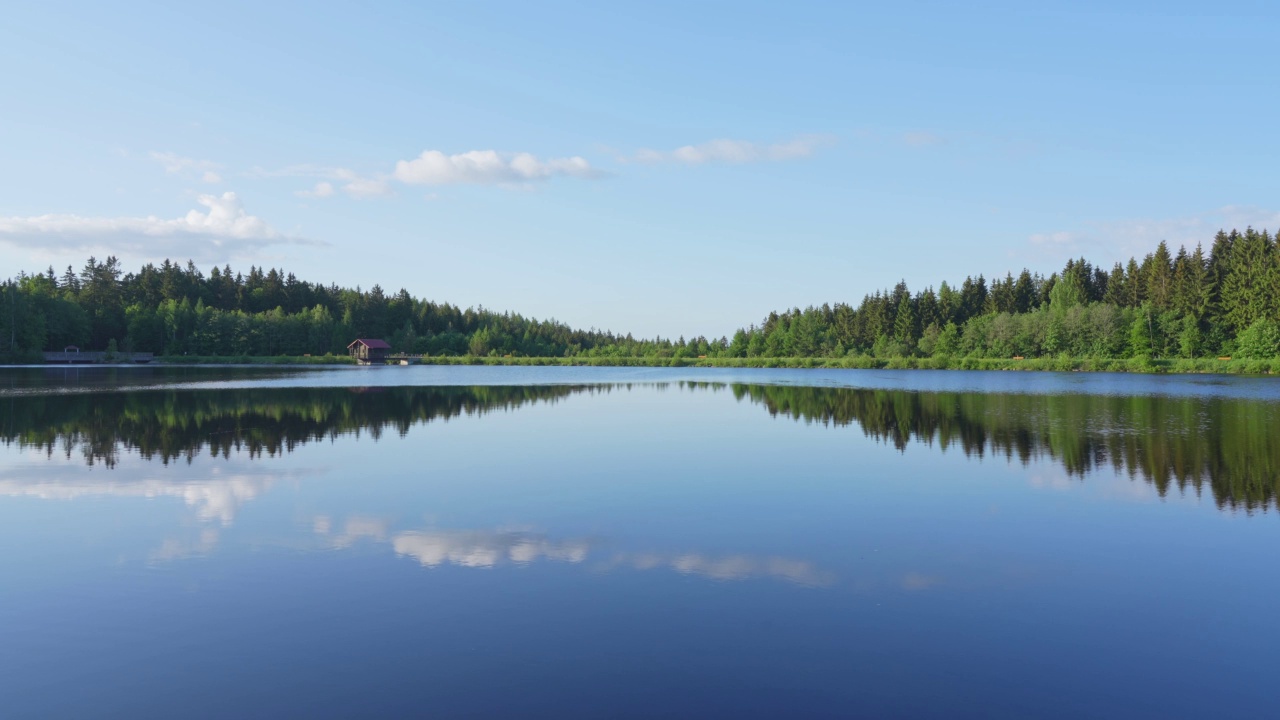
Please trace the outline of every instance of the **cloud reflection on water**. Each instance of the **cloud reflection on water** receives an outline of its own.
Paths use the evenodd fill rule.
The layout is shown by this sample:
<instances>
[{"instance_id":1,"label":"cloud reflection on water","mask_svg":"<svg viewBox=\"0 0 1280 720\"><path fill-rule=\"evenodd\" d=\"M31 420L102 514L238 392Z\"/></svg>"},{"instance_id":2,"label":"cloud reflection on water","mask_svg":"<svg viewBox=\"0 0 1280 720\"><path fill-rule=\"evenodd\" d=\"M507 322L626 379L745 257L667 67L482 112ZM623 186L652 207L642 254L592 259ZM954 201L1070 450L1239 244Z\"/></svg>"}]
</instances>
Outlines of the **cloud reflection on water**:
<instances>
[{"instance_id":1,"label":"cloud reflection on water","mask_svg":"<svg viewBox=\"0 0 1280 720\"><path fill-rule=\"evenodd\" d=\"M650 553L618 554L608 562L608 567L630 567L637 570L670 569L686 575L697 575L720 581L735 581L756 578L765 578L781 580L808 587L825 587L831 585L836 578L833 574L819 569L807 561L776 556L760 557L739 554L723 556L709 556L697 553L686 553L666 556Z\"/></svg>"},{"instance_id":2,"label":"cloud reflection on water","mask_svg":"<svg viewBox=\"0 0 1280 720\"><path fill-rule=\"evenodd\" d=\"M523 565L540 560L580 563L587 558L589 548L585 541L554 542L542 537L524 533L473 531L411 531L398 534L392 539L392 545L397 554L412 557L426 567L435 567L446 563L465 567L490 568L507 562Z\"/></svg>"},{"instance_id":3,"label":"cloud reflection on water","mask_svg":"<svg viewBox=\"0 0 1280 720\"><path fill-rule=\"evenodd\" d=\"M344 523L340 532L334 532L335 523L328 516L317 516L312 523L314 531L325 539L329 547L346 548L363 539L389 543L397 555L414 559L429 569L446 565L487 569L510 564L521 566L543 561L583 564L599 549L600 541L583 539L555 540L536 532L513 530L455 530L435 529L406 531L390 534L386 521L355 515ZM721 581L735 581L759 578L780 580L808 587L825 587L834 583L836 577L805 560L775 556L760 557L741 554L717 556L686 552L673 554L643 553L616 553L592 567L603 571L625 568L641 571L664 569Z\"/></svg>"},{"instance_id":4,"label":"cloud reflection on water","mask_svg":"<svg viewBox=\"0 0 1280 720\"><path fill-rule=\"evenodd\" d=\"M229 527L243 505L258 498L279 480L320 475L324 470L313 470L265 473L225 473L217 467L210 469L208 477L189 480L163 479L156 477L131 478L115 474L109 482L93 477L67 477L48 479L46 475L21 475L0 480L0 495L16 497L30 497L49 500L74 500L91 497L178 498L195 511L196 520L203 522L215 522Z\"/></svg>"},{"instance_id":5,"label":"cloud reflection on water","mask_svg":"<svg viewBox=\"0 0 1280 720\"><path fill-rule=\"evenodd\" d=\"M213 552L220 540L220 534L217 528L205 527L193 538L181 538L175 537L164 540L159 547L150 553L149 560L154 563L167 562L197 556L206 556Z\"/></svg>"},{"instance_id":6,"label":"cloud reflection on water","mask_svg":"<svg viewBox=\"0 0 1280 720\"><path fill-rule=\"evenodd\" d=\"M543 534L524 530L456 530L432 529L392 532L389 519L355 514L338 523L325 514L312 518L311 531L324 539L325 546L336 549L348 548L362 540L388 543L398 555L410 557L429 569L447 565L475 568L492 568L507 564L523 566L543 561L583 564L600 542L583 539L555 540ZM215 467L204 477L188 480L147 477L132 479L113 474L110 481L78 476L50 479L42 473L21 473L0 481L0 495L68 501L97 497L142 498L177 498L194 511L194 521L229 528L244 505L263 496L277 481L319 476L324 470L313 469L266 473L228 472ZM769 578L812 587L831 585L835 577L802 560L775 556L760 557L741 554L714 556L695 552L663 553L618 553L594 566L605 571L623 567L643 571L661 569L723 581ZM222 538L218 528L204 527L193 535L166 538L149 556L149 562L163 562L213 553Z\"/></svg>"}]
</instances>

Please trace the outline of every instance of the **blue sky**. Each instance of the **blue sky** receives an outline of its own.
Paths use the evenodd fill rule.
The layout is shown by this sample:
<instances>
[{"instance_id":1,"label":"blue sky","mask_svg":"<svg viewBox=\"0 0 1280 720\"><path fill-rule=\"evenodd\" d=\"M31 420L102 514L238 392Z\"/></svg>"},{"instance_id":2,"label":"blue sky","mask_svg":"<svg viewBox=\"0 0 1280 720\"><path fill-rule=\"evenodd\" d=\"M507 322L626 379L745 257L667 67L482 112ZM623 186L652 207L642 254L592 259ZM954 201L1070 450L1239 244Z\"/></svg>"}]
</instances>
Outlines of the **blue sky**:
<instances>
[{"instance_id":1,"label":"blue sky","mask_svg":"<svg viewBox=\"0 0 1280 720\"><path fill-rule=\"evenodd\" d=\"M210 6L32 3L7 9L0 40L0 277L116 254L130 267L166 257L247 269L250 264L283 267L313 281L408 290L418 296L644 335L721 335L762 319L771 309L848 301L904 278L913 288L1026 267L1048 273L1076 254L1106 264L1151 250L1158 241L1207 244L1218 227L1280 227L1277 11L1268 3L675 3L226 3Z\"/></svg>"}]
</instances>

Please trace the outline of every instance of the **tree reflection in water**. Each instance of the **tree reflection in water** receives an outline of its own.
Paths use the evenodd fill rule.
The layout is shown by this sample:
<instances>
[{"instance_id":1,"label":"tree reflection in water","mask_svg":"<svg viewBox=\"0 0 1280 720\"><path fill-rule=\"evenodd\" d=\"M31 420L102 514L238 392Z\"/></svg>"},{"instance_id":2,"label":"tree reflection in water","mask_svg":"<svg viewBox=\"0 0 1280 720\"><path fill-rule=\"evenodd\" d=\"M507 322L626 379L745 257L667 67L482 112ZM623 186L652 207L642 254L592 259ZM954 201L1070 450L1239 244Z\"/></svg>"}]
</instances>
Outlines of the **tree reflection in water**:
<instances>
[{"instance_id":1,"label":"tree reflection in water","mask_svg":"<svg viewBox=\"0 0 1280 720\"><path fill-rule=\"evenodd\" d=\"M1066 394L1046 395L930 392L682 382L676 385L692 393L730 391L737 399L762 405L771 415L838 427L857 425L867 436L901 449L915 442L946 451L956 447L969 457L1001 456L1024 465L1049 458L1077 479L1107 467L1151 483L1163 495L1172 487L1201 494L1207 489L1220 508L1269 509L1280 491L1280 430L1275 403L1232 398ZM0 411L0 437L5 444L84 457L87 463L114 467L122 451L165 463L206 453L226 457L238 453L277 455L313 441L347 435L377 439L389 431L402 436L417 424L541 403L555 403L574 395L631 390L630 384L592 385L355 388L265 388L234 390L155 390L57 395L26 394L4 398Z\"/></svg>"}]
</instances>

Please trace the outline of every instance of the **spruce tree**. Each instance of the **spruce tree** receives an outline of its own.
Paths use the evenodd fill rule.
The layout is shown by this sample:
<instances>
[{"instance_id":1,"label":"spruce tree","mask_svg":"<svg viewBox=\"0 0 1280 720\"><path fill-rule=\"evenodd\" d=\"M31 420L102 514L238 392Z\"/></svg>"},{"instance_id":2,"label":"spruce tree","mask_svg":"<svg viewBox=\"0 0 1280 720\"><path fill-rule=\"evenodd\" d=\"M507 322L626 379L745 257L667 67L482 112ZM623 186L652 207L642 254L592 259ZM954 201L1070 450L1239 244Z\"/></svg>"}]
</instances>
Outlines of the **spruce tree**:
<instances>
[{"instance_id":1,"label":"spruce tree","mask_svg":"<svg viewBox=\"0 0 1280 720\"><path fill-rule=\"evenodd\" d=\"M1014 288L1014 302L1015 312L1020 313L1030 312L1034 308L1035 300L1035 284L1030 272L1025 267L1018 278Z\"/></svg>"},{"instance_id":2,"label":"spruce tree","mask_svg":"<svg viewBox=\"0 0 1280 720\"><path fill-rule=\"evenodd\" d=\"M1272 284L1273 247L1269 235L1248 228L1245 233L1234 241L1221 290L1221 305L1222 317L1235 333L1239 333L1260 319L1273 317Z\"/></svg>"},{"instance_id":3,"label":"spruce tree","mask_svg":"<svg viewBox=\"0 0 1280 720\"><path fill-rule=\"evenodd\" d=\"M896 310L894 329L894 339L911 349L918 334L916 327L916 315L909 297L904 296L899 300Z\"/></svg>"},{"instance_id":4,"label":"spruce tree","mask_svg":"<svg viewBox=\"0 0 1280 720\"><path fill-rule=\"evenodd\" d=\"M1117 261L1114 266L1110 274L1107 284L1106 292L1103 299L1106 303L1118 306L1126 306L1127 290L1125 271L1123 265Z\"/></svg>"},{"instance_id":5,"label":"spruce tree","mask_svg":"<svg viewBox=\"0 0 1280 720\"><path fill-rule=\"evenodd\" d=\"M1162 240L1153 254L1149 255L1144 265L1147 293L1147 297L1157 310L1168 310L1173 304L1174 290L1172 260L1166 242Z\"/></svg>"},{"instance_id":6,"label":"spruce tree","mask_svg":"<svg viewBox=\"0 0 1280 720\"><path fill-rule=\"evenodd\" d=\"M1139 307L1146 298L1146 284L1140 268L1135 259L1131 257L1127 265L1124 284L1125 288L1125 307Z\"/></svg>"}]
</instances>

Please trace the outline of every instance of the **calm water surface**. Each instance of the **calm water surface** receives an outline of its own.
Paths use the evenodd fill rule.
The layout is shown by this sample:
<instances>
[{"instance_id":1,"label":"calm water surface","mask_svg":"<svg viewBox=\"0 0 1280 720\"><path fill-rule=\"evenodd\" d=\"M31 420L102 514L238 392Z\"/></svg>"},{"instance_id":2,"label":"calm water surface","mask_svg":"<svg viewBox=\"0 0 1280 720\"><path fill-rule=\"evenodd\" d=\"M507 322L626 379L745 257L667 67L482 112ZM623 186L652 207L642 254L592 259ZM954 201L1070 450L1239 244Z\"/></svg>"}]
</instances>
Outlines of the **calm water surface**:
<instances>
[{"instance_id":1,"label":"calm water surface","mask_svg":"<svg viewBox=\"0 0 1280 720\"><path fill-rule=\"evenodd\" d=\"M0 717L886 717L1271 717L1280 644L1277 494L1280 489L1280 383L1267 379L1016 373L423 367L342 369L110 368L0 368Z\"/></svg>"}]
</instances>

